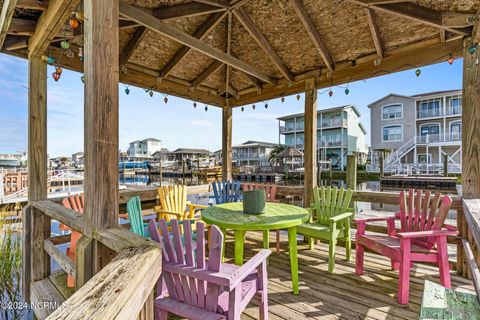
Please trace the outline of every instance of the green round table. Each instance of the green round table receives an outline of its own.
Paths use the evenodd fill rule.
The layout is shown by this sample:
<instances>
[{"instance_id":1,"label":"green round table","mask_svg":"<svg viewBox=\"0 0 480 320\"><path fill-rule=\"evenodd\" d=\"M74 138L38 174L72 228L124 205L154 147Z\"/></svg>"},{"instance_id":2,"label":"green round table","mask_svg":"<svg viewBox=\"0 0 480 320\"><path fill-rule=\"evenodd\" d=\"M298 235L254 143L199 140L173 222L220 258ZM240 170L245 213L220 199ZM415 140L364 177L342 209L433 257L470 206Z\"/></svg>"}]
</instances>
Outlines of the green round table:
<instances>
[{"instance_id":1,"label":"green round table","mask_svg":"<svg viewBox=\"0 0 480 320\"><path fill-rule=\"evenodd\" d=\"M264 248L269 249L269 230L288 229L289 250L293 288L294 294L298 294L298 269L297 246L297 226L305 222L309 219L309 213L306 209L296 206L279 203L267 203L264 214L252 215L243 213L243 205L240 201L232 203L226 203L206 208L202 210L202 220L209 224L216 225L223 231L228 230L234 230L235 236L235 241L234 245L235 251L235 264L239 265L243 264L244 244L246 231L263 231L263 240Z\"/></svg>"}]
</instances>

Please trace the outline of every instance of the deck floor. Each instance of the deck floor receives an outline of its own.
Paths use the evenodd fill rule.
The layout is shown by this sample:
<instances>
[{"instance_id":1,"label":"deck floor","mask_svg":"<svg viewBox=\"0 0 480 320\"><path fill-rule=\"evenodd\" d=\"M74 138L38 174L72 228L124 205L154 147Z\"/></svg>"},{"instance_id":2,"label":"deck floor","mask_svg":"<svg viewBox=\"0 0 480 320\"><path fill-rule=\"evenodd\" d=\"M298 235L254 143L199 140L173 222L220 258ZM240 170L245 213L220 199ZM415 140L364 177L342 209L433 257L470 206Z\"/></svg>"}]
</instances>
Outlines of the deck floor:
<instances>
[{"instance_id":1,"label":"deck floor","mask_svg":"<svg viewBox=\"0 0 480 320\"><path fill-rule=\"evenodd\" d=\"M352 261L345 261L345 250L341 247L337 247L337 260L335 273L330 275L327 271L328 261L328 245L324 243L315 246L315 251L308 250L307 245L299 241L298 247L300 290L300 295L293 295L289 267L288 244L286 236L282 236L281 251L279 255L272 253L268 266L269 288L269 303L270 319L305 319L309 318L324 319L418 319L424 284L426 279L439 283L438 270L435 266L422 265L415 265L411 274L410 291L410 303L405 306L399 305L396 301L398 278L398 272L390 270L390 261L381 256L370 253L365 253L365 273L362 277L355 274L354 253ZM247 236L245 247L245 259L253 256L258 249L262 247L261 233L249 232ZM452 272L452 288L466 292L474 293L474 289L470 281L457 275ZM244 312L242 319L259 319L257 303L255 300ZM226 262L231 262L233 255L233 238L227 235Z\"/></svg>"}]
</instances>

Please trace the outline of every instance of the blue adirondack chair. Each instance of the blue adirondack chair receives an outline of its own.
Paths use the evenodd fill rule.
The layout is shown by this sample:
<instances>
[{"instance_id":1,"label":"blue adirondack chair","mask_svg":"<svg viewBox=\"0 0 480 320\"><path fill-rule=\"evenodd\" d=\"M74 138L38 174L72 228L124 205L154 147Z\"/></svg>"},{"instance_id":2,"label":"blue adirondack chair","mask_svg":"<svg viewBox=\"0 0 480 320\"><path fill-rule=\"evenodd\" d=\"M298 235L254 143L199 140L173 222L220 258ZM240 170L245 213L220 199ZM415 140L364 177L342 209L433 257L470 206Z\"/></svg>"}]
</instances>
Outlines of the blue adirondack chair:
<instances>
[{"instance_id":1,"label":"blue adirondack chair","mask_svg":"<svg viewBox=\"0 0 480 320\"><path fill-rule=\"evenodd\" d=\"M241 185L240 181L226 181L222 182L212 182L212 186L214 194L215 203L218 204L241 201L242 198L240 193L240 189Z\"/></svg>"}]
</instances>

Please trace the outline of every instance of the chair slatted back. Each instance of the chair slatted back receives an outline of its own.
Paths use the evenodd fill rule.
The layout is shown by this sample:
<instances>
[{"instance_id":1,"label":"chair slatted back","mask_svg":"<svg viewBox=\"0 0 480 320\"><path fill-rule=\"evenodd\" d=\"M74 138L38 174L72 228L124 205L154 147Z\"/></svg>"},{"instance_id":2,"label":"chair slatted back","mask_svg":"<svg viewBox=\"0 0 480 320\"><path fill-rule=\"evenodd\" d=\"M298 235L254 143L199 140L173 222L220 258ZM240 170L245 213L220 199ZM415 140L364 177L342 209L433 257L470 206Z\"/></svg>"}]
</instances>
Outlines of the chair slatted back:
<instances>
[{"instance_id":1,"label":"chair slatted back","mask_svg":"<svg viewBox=\"0 0 480 320\"><path fill-rule=\"evenodd\" d=\"M442 197L440 193L436 192L432 199L430 191L426 191L410 189L407 194L405 191L401 191L399 197L400 210L401 232L408 232L438 230L442 228L444 224L452 202L451 197L447 196ZM435 242L435 238L433 237L416 240L417 244L425 246L430 248L434 246Z\"/></svg>"},{"instance_id":2,"label":"chair slatted back","mask_svg":"<svg viewBox=\"0 0 480 320\"><path fill-rule=\"evenodd\" d=\"M315 212L314 221L321 224L328 225L330 218L353 210L349 208L353 194L351 189L338 188L334 187L320 187L316 186L313 190L313 196ZM342 226L342 222L338 224L338 226Z\"/></svg>"},{"instance_id":3,"label":"chair slatted back","mask_svg":"<svg viewBox=\"0 0 480 320\"><path fill-rule=\"evenodd\" d=\"M197 274L202 273L217 272L221 272L221 261L223 242L223 235L217 226L212 226L211 229L209 244L209 256L206 260L205 249L205 225L201 222L196 222L196 242L194 245L192 227L190 223L184 223L184 238L182 242L180 225L176 219L171 219L171 226L167 225L167 221L163 219L159 221L161 236L156 226L155 220L153 218L149 223L149 229L152 239L161 243L162 247L163 260L162 261L163 265L170 265L170 271L163 271L162 276L168 291L170 297L180 302L213 312L218 312L218 299L223 290L219 285L206 281L197 279L192 276L179 275L174 269L189 269Z\"/></svg>"},{"instance_id":4,"label":"chair slatted back","mask_svg":"<svg viewBox=\"0 0 480 320\"><path fill-rule=\"evenodd\" d=\"M241 184L240 181L225 181L223 182L212 182L212 186L214 193L216 204L235 202L239 201L240 197L240 188Z\"/></svg>"},{"instance_id":5,"label":"chair slatted back","mask_svg":"<svg viewBox=\"0 0 480 320\"><path fill-rule=\"evenodd\" d=\"M275 201L276 191L277 186L274 184L270 184L250 183L244 183L243 186L243 191L251 191L259 189L264 189L265 191L266 197L266 201L269 202L273 202Z\"/></svg>"},{"instance_id":6,"label":"chair slatted back","mask_svg":"<svg viewBox=\"0 0 480 320\"><path fill-rule=\"evenodd\" d=\"M193 218L193 212L189 212L189 216L186 211L187 201L187 187L184 185L171 185L169 186L162 186L157 189L158 194L161 207L165 210L177 213L181 215L183 219ZM171 215L166 214L164 215L160 214L160 218L170 221Z\"/></svg>"},{"instance_id":7,"label":"chair slatted back","mask_svg":"<svg viewBox=\"0 0 480 320\"><path fill-rule=\"evenodd\" d=\"M144 229L143 218L141 206L141 201L139 196L134 196L128 200L127 205L127 211L130 222L130 231L131 231L146 238L147 235Z\"/></svg>"},{"instance_id":8,"label":"chair slatted back","mask_svg":"<svg viewBox=\"0 0 480 320\"><path fill-rule=\"evenodd\" d=\"M80 194L74 195L67 197L63 199L62 204L65 207L73 210L79 213L83 213L84 209L84 192Z\"/></svg>"}]
</instances>

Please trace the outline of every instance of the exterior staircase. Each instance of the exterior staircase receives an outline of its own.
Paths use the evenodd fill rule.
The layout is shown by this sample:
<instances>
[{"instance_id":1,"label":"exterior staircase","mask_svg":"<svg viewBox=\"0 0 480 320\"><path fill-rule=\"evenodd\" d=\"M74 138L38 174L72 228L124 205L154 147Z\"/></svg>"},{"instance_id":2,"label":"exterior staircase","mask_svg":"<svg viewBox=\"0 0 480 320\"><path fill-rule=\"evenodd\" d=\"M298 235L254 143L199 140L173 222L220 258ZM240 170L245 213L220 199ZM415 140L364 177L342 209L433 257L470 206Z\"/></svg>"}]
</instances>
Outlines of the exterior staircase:
<instances>
[{"instance_id":1,"label":"exterior staircase","mask_svg":"<svg viewBox=\"0 0 480 320\"><path fill-rule=\"evenodd\" d=\"M385 159L384 164L384 170L387 171L391 171L393 166L396 164L399 164L401 159L411 151L415 146L417 142L417 137L413 137L392 153Z\"/></svg>"}]
</instances>

